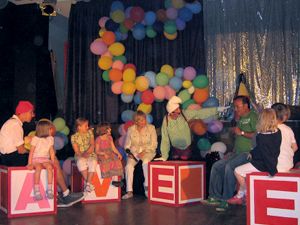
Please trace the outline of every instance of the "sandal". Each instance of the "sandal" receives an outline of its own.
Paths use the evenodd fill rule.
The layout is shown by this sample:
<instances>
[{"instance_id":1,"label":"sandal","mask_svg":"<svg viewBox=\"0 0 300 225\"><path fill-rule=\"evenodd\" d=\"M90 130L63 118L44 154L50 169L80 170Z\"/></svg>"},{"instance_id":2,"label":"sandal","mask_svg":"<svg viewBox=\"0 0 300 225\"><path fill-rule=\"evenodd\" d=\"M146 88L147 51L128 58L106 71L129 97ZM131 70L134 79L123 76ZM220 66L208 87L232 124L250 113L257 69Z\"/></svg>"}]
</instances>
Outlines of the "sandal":
<instances>
[{"instance_id":1,"label":"sandal","mask_svg":"<svg viewBox=\"0 0 300 225\"><path fill-rule=\"evenodd\" d=\"M53 191L51 190L47 190L46 193L47 198L49 199L53 199L54 197Z\"/></svg>"},{"instance_id":2,"label":"sandal","mask_svg":"<svg viewBox=\"0 0 300 225\"><path fill-rule=\"evenodd\" d=\"M43 199L43 198L39 190L38 191L34 191L34 197L35 201L39 201Z\"/></svg>"}]
</instances>

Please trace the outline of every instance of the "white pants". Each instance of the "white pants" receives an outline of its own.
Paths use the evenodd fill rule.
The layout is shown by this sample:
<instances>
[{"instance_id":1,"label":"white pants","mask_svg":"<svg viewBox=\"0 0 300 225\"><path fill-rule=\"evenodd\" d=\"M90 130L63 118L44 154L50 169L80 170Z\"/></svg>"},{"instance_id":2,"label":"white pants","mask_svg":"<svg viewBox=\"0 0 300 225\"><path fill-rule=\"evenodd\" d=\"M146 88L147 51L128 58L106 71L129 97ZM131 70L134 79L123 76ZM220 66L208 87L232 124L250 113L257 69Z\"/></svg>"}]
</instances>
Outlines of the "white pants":
<instances>
[{"instance_id":1,"label":"white pants","mask_svg":"<svg viewBox=\"0 0 300 225\"><path fill-rule=\"evenodd\" d=\"M245 164L244 164L235 168L235 172L238 174L243 177L246 177L247 174L254 172L261 172L255 168L251 163L247 163Z\"/></svg>"},{"instance_id":2,"label":"white pants","mask_svg":"<svg viewBox=\"0 0 300 225\"><path fill-rule=\"evenodd\" d=\"M127 163L125 168L126 182L126 188L127 192L132 192L133 190L133 177L135 166L138 162L137 162L129 157L127 159ZM145 181L144 182L144 187L148 187L148 163L154 158L155 154L156 153L145 153L143 157L139 160L142 160L142 165L144 176Z\"/></svg>"},{"instance_id":3,"label":"white pants","mask_svg":"<svg viewBox=\"0 0 300 225\"><path fill-rule=\"evenodd\" d=\"M88 172L95 172L96 170L97 162L96 158L92 157L84 158L85 157L81 157L77 159L77 165L78 169L80 172L86 170L88 170Z\"/></svg>"}]
</instances>

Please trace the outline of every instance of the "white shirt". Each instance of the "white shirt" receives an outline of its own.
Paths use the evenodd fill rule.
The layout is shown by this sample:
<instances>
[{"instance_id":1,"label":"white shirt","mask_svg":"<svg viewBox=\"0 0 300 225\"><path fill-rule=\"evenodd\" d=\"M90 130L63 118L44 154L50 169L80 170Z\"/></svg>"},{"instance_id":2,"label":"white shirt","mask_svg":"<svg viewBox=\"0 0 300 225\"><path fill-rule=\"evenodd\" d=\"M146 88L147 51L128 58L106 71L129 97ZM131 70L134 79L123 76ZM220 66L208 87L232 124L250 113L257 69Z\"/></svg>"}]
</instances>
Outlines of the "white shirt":
<instances>
[{"instance_id":1,"label":"white shirt","mask_svg":"<svg viewBox=\"0 0 300 225\"><path fill-rule=\"evenodd\" d=\"M3 154L9 154L14 152L17 151L17 147L22 145L23 143L24 145L24 137L23 124L21 120L15 115L4 123L0 131L0 152Z\"/></svg>"},{"instance_id":2,"label":"white shirt","mask_svg":"<svg viewBox=\"0 0 300 225\"><path fill-rule=\"evenodd\" d=\"M42 138L35 136L34 136L31 142L31 145L34 146L35 146L34 155L33 153L33 158L42 157L50 158L50 147L54 145L54 138L51 136L45 137L47 138Z\"/></svg>"},{"instance_id":3,"label":"white shirt","mask_svg":"<svg viewBox=\"0 0 300 225\"><path fill-rule=\"evenodd\" d=\"M294 134L291 128L284 124L281 124L277 126L281 131L282 136L282 140L280 148L280 153L278 159L277 168L278 172L286 172L293 168L293 160L294 152L291 146L296 142L294 135Z\"/></svg>"}]
</instances>

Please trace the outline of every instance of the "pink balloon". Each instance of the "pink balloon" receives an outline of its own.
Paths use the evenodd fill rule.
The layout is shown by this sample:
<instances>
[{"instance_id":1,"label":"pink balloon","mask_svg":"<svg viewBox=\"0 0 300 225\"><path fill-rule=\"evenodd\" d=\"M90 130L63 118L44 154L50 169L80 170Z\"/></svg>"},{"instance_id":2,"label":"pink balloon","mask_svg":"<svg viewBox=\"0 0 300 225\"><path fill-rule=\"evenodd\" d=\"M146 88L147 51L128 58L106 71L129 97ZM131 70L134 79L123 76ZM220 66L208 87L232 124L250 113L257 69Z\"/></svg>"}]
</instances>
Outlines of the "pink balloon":
<instances>
[{"instance_id":1,"label":"pink balloon","mask_svg":"<svg viewBox=\"0 0 300 225\"><path fill-rule=\"evenodd\" d=\"M105 53L106 51L107 53L107 46L101 39L97 39L95 40L91 43L90 48L91 52L96 55L101 55Z\"/></svg>"},{"instance_id":2,"label":"pink balloon","mask_svg":"<svg viewBox=\"0 0 300 225\"><path fill-rule=\"evenodd\" d=\"M164 99L166 95L165 88L162 86L156 86L153 91L154 97L159 100L163 100Z\"/></svg>"},{"instance_id":3,"label":"pink balloon","mask_svg":"<svg viewBox=\"0 0 300 225\"><path fill-rule=\"evenodd\" d=\"M114 82L111 87L112 92L115 94L117 94L117 95L122 93L122 89L123 81L116 81L118 82Z\"/></svg>"},{"instance_id":4,"label":"pink balloon","mask_svg":"<svg viewBox=\"0 0 300 225\"><path fill-rule=\"evenodd\" d=\"M187 109L192 110L196 110L201 109L200 105L196 104L193 104L189 105Z\"/></svg>"},{"instance_id":5,"label":"pink balloon","mask_svg":"<svg viewBox=\"0 0 300 225\"><path fill-rule=\"evenodd\" d=\"M62 167L63 167L63 170L66 175L71 175L72 170L71 170L73 158L69 158L65 160Z\"/></svg>"},{"instance_id":6,"label":"pink balloon","mask_svg":"<svg viewBox=\"0 0 300 225\"><path fill-rule=\"evenodd\" d=\"M107 21L108 19L109 21L109 17L104 17L106 16L102 17L101 17L98 22L98 23L101 28L105 28L105 24Z\"/></svg>"},{"instance_id":7,"label":"pink balloon","mask_svg":"<svg viewBox=\"0 0 300 225\"><path fill-rule=\"evenodd\" d=\"M166 11L166 14L169 19L174 20L177 18L178 14L178 13L177 9L170 7L172 8L168 8Z\"/></svg>"},{"instance_id":8,"label":"pink balloon","mask_svg":"<svg viewBox=\"0 0 300 225\"><path fill-rule=\"evenodd\" d=\"M124 63L122 61L118 60L117 60L113 62L112 67L113 69L117 69L122 71L124 67Z\"/></svg>"},{"instance_id":9,"label":"pink balloon","mask_svg":"<svg viewBox=\"0 0 300 225\"><path fill-rule=\"evenodd\" d=\"M112 58L112 54L108 51L107 51L103 54L102 55L102 56L106 56Z\"/></svg>"},{"instance_id":10,"label":"pink balloon","mask_svg":"<svg viewBox=\"0 0 300 225\"><path fill-rule=\"evenodd\" d=\"M168 100L172 97L176 95L176 91L173 89L168 85L166 85L165 87L164 85L165 91L165 98Z\"/></svg>"},{"instance_id":11,"label":"pink balloon","mask_svg":"<svg viewBox=\"0 0 300 225\"><path fill-rule=\"evenodd\" d=\"M185 80L193 80L196 76L196 71L193 67L189 66L190 67L187 67L184 69L183 76Z\"/></svg>"}]
</instances>

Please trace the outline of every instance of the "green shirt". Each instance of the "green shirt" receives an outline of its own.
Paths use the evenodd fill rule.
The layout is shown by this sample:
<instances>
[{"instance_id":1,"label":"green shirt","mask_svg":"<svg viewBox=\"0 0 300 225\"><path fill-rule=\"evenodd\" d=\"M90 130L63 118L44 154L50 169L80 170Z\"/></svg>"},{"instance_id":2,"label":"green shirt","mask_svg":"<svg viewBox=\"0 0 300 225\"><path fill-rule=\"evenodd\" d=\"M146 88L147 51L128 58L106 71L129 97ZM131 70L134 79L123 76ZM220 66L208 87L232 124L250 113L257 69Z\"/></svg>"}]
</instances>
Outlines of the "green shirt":
<instances>
[{"instance_id":1,"label":"green shirt","mask_svg":"<svg viewBox=\"0 0 300 225\"><path fill-rule=\"evenodd\" d=\"M183 110L183 113L186 119L181 115L175 120L168 118L168 123L165 116L162 124L161 131L162 137L160 149L163 158L166 159L169 157L169 153L171 145L176 148L184 150L191 145L191 132L189 126L187 122L192 119L206 119L211 117L215 117L217 113L217 108L213 107L214 108L207 108L196 110Z\"/></svg>"},{"instance_id":2,"label":"green shirt","mask_svg":"<svg viewBox=\"0 0 300 225\"><path fill-rule=\"evenodd\" d=\"M250 111L246 116L241 116L240 119L237 123L237 127L238 127L243 131L253 133L251 132L256 132L256 126L258 117L256 113L254 111ZM236 153L239 153L248 152L254 147L253 144L253 139L250 139L240 135L237 135L235 140L234 147Z\"/></svg>"}]
</instances>

